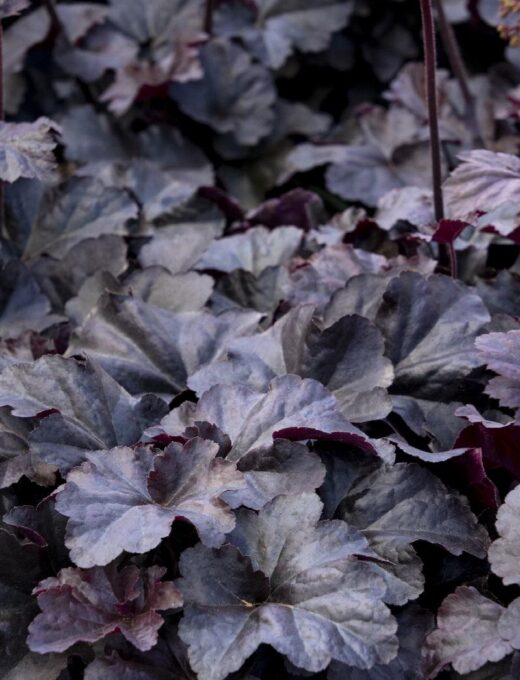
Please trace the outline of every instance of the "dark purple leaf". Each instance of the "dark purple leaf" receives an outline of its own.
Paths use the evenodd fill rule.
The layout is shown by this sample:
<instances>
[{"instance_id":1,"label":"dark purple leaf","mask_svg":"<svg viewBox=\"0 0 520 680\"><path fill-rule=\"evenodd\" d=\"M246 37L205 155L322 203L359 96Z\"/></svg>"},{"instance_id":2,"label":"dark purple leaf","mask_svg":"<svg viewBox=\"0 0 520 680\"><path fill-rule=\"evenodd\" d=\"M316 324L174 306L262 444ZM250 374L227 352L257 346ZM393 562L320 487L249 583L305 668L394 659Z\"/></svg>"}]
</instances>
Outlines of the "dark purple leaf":
<instances>
[{"instance_id":1,"label":"dark purple leaf","mask_svg":"<svg viewBox=\"0 0 520 680\"><path fill-rule=\"evenodd\" d=\"M269 134L274 124L274 103L276 96L270 72L259 64L254 63L249 54L237 45L227 40L217 39L203 47L200 54L204 75L202 79L182 84L176 84L171 87L171 94L183 112L198 121L210 126L220 133L232 133L238 143L245 145L254 145Z\"/></svg>"},{"instance_id":2,"label":"dark purple leaf","mask_svg":"<svg viewBox=\"0 0 520 680\"><path fill-rule=\"evenodd\" d=\"M55 174L56 164L53 152L57 144L56 138L61 129L57 124L46 118L41 118L33 123L10 123L0 122L0 179L9 182L13 182L22 177L48 181Z\"/></svg>"},{"instance_id":3,"label":"dark purple leaf","mask_svg":"<svg viewBox=\"0 0 520 680\"><path fill-rule=\"evenodd\" d=\"M204 393L197 404L187 402L164 418L159 426L148 431L151 436L181 434L185 427L200 421L206 421L215 425L230 437L233 445L227 459L239 462L247 453L271 447L274 437L299 441L307 439L321 439L347 442L373 453L379 451L383 454L388 452L386 447L371 439L345 419L340 413L334 396L316 380L302 379L294 375L285 375L272 380L265 394L241 384L217 385Z\"/></svg>"},{"instance_id":4,"label":"dark purple leaf","mask_svg":"<svg viewBox=\"0 0 520 680\"><path fill-rule=\"evenodd\" d=\"M369 668L378 661L387 662L396 655L395 622L381 600L384 589L383 581L372 571L372 562L356 560L357 555L370 554L366 542L358 532L339 521L318 522L323 507L316 496L309 494L303 496L279 497L263 508L258 515L251 511L240 511L232 540L239 548L227 546L215 553L200 545L185 551L181 558L181 579L177 582L185 600L184 616L180 626L180 635L187 645L191 665L202 680L221 680L238 668L263 643L270 644L297 666L315 672L325 669L332 657L359 668Z\"/></svg>"},{"instance_id":5,"label":"dark purple leaf","mask_svg":"<svg viewBox=\"0 0 520 680\"><path fill-rule=\"evenodd\" d=\"M134 444L139 440L144 429L153 423L164 414L165 404L155 396L149 395L139 399L131 396L96 364L90 361L81 362L56 356L42 358L31 364L21 364L5 369L0 376L0 405L12 407L12 414L27 419L47 413L29 437L31 454L37 454L47 463L65 472L83 461L87 451L110 448L114 446Z\"/></svg>"},{"instance_id":6,"label":"dark purple leaf","mask_svg":"<svg viewBox=\"0 0 520 680\"><path fill-rule=\"evenodd\" d=\"M225 492L238 490L244 486L244 479L232 463L216 457L219 447L214 443L196 437L183 446L173 443L162 453L154 454L151 449L143 448L132 449L123 447L86 454L87 462L69 473L66 485L59 491L56 508L68 518L66 543L76 564L83 567L107 564L123 552L145 553L153 548L170 533L171 526L176 517L182 517L193 523L205 544L216 547L223 543L224 537L234 526L233 514L221 497ZM137 522L141 530L134 531Z\"/></svg>"},{"instance_id":7,"label":"dark purple leaf","mask_svg":"<svg viewBox=\"0 0 520 680\"><path fill-rule=\"evenodd\" d=\"M140 650L148 650L156 644L159 629L163 623L163 617L157 612L182 606L182 597L171 581L160 581L166 570L156 566L142 571L133 565L118 571L114 565L104 569L97 568L86 570L71 568L61 570L57 577L46 578L35 588L41 612L30 625L28 643L30 649L41 654L51 652L63 652L79 641L95 642L114 632L121 632L124 637Z\"/></svg>"}]
</instances>

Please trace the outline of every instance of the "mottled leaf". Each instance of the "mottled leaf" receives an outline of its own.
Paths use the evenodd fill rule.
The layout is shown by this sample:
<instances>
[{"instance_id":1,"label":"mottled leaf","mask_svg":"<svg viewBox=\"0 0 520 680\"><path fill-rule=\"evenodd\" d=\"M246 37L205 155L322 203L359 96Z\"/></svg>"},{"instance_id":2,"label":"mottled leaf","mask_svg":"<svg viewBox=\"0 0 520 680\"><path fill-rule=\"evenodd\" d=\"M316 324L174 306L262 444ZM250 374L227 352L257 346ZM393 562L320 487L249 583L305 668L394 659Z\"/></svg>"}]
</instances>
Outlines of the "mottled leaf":
<instances>
[{"instance_id":1,"label":"mottled leaf","mask_svg":"<svg viewBox=\"0 0 520 680\"><path fill-rule=\"evenodd\" d=\"M45 462L57 466L63 471L67 471L82 461L88 450L106 449L113 446L134 444L138 441L144 429L156 421L164 412L165 404L151 394L140 400L131 396L96 364L90 361L81 362L56 356L42 358L31 364L21 364L6 368L0 376L0 405L12 407L12 414L24 418L47 415L30 435L31 453L39 455Z\"/></svg>"},{"instance_id":2,"label":"mottled leaf","mask_svg":"<svg viewBox=\"0 0 520 680\"><path fill-rule=\"evenodd\" d=\"M482 595L474 587L459 587L455 592L447 597L442 604L437 616L437 628L427 639L427 678L435 677L442 668L451 663L456 671L463 674L479 669L488 661L498 661L513 651L512 645L500 635L499 625L507 610L496 602Z\"/></svg>"},{"instance_id":3,"label":"mottled leaf","mask_svg":"<svg viewBox=\"0 0 520 680\"><path fill-rule=\"evenodd\" d=\"M255 63L247 52L232 42L217 38L204 46L200 54L204 75L202 79L172 86L171 93L183 112L200 122L207 124L220 133L232 133L238 143L245 145L254 145L270 133L274 123L274 111L275 91L269 71L259 64Z\"/></svg>"},{"instance_id":4,"label":"mottled leaf","mask_svg":"<svg viewBox=\"0 0 520 680\"><path fill-rule=\"evenodd\" d=\"M95 642L114 632L118 631L138 649L147 650L154 646L163 620L158 612L182 606L182 596L171 582L160 580L167 570L161 567L152 567L142 571L134 566L128 566L119 571L113 566L104 569L98 568L87 570L69 568L61 570L57 576L45 579L35 588L41 612L30 625L28 643L30 649L41 654L49 652L63 652L79 641Z\"/></svg>"},{"instance_id":5,"label":"mottled leaf","mask_svg":"<svg viewBox=\"0 0 520 680\"><path fill-rule=\"evenodd\" d=\"M95 359L111 376L132 393L154 392L166 396L174 395L185 390L188 376L202 366L220 355L231 338L253 333L260 317L258 313L232 311L216 316L206 312L186 312L174 313L143 301L135 297L108 293L104 295L70 343L68 352L72 355L82 353Z\"/></svg>"},{"instance_id":6,"label":"mottled leaf","mask_svg":"<svg viewBox=\"0 0 520 680\"><path fill-rule=\"evenodd\" d=\"M413 272L404 272L389 283L381 306L376 317L376 324L382 332L386 342L386 354L392 360L395 370L395 380L392 390L399 394L413 394L417 397L428 398L440 396L444 402L456 391L458 384L475 368L481 363L474 348L474 339L489 318L488 312L479 297L463 284L448 277L437 275L426 278Z\"/></svg>"},{"instance_id":7,"label":"mottled leaf","mask_svg":"<svg viewBox=\"0 0 520 680\"><path fill-rule=\"evenodd\" d=\"M22 177L33 178L43 181L52 180L56 170L56 162L53 152L57 144L56 135L61 130L57 124L46 118L40 118L33 123L10 123L0 122L0 179L4 181L13 182Z\"/></svg>"},{"instance_id":8,"label":"mottled leaf","mask_svg":"<svg viewBox=\"0 0 520 680\"><path fill-rule=\"evenodd\" d=\"M483 335L476 339L475 343L480 356L490 369L499 375L489 381L486 391L491 397L498 400L503 407L520 408L520 330L512 330L506 333L491 333Z\"/></svg>"},{"instance_id":9,"label":"mottled leaf","mask_svg":"<svg viewBox=\"0 0 520 680\"><path fill-rule=\"evenodd\" d=\"M178 436L188 426L200 421L206 421L213 424L230 437L233 445L227 458L237 462L248 453L271 446L274 438L282 438L296 441L310 439L324 439L342 441L374 453L378 446L360 430L351 424L340 414L334 396L316 380L302 379L294 375L284 375L271 381L266 394L239 384L217 385L203 394L197 404L186 403L166 416L158 427L149 429L148 434L152 436L164 434Z\"/></svg>"},{"instance_id":10,"label":"mottled leaf","mask_svg":"<svg viewBox=\"0 0 520 680\"><path fill-rule=\"evenodd\" d=\"M380 599L385 586L373 572L371 562L355 560L356 555L367 554L367 543L358 532L339 521L318 522L322 508L317 496L279 497L263 508L258 515L251 511L240 511L236 528L231 538L241 551L230 545L214 553L202 546L189 549L182 555L180 568L182 576L178 583L185 600L184 616L180 626L180 636L188 646L190 662L201 680L220 680L236 669L263 643L270 644L297 666L315 672L324 669L332 658L363 668L370 668L374 663L390 661L396 654L395 623Z\"/></svg>"},{"instance_id":11,"label":"mottled leaf","mask_svg":"<svg viewBox=\"0 0 520 680\"><path fill-rule=\"evenodd\" d=\"M234 516L220 498L225 492L240 489L244 484L242 476L231 463L216 457L219 447L214 443L195 437L184 446L173 443L163 452L155 455L150 449L142 448L132 449L123 447L86 454L87 462L70 472L65 485L58 495L56 508L69 518L66 539L73 560L80 566L106 565L123 551L141 553L149 551L170 533L171 526L176 517L183 517L195 525L202 540L211 547L221 545L225 534L234 527Z\"/></svg>"},{"instance_id":12,"label":"mottled leaf","mask_svg":"<svg viewBox=\"0 0 520 680\"><path fill-rule=\"evenodd\" d=\"M504 504L498 509L496 526L499 537L492 544L489 550L489 560L493 571L502 578L506 585L515 584L520 584L520 522L518 521L520 505L520 487L517 487L507 495Z\"/></svg>"},{"instance_id":13,"label":"mottled leaf","mask_svg":"<svg viewBox=\"0 0 520 680\"><path fill-rule=\"evenodd\" d=\"M460 154L459 158L463 161L445 183L444 189L448 209L452 218L472 221L480 212L490 213L506 203L511 202L515 205L520 204L520 159L512 154L498 153L488 150L477 150ZM495 228L500 229L500 224L494 223Z\"/></svg>"}]
</instances>

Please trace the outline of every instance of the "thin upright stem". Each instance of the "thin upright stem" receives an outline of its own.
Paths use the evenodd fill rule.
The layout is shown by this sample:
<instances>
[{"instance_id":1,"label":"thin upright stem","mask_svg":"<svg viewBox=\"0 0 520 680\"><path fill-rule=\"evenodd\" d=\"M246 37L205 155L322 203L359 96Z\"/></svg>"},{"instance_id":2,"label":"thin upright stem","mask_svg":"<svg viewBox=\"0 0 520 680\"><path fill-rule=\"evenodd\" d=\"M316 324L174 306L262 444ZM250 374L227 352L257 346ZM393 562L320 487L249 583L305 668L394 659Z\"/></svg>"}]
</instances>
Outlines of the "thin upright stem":
<instances>
[{"instance_id":1,"label":"thin upright stem","mask_svg":"<svg viewBox=\"0 0 520 680\"><path fill-rule=\"evenodd\" d=\"M45 7L53 25L56 30L63 32L63 25L56 10L53 0L42 0Z\"/></svg>"},{"instance_id":2,"label":"thin upright stem","mask_svg":"<svg viewBox=\"0 0 520 680\"><path fill-rule=\"evenodd\" d=\"M435 28L432 9L431 0L420 0L422 20L426 79L426 92L428 107L433 186L433 191L435 218L439 222L444 216L444 209L442 187L441 149L438 118L436 66Z\"/></svg>"},{"instance_id":3,"label":"thin upright stem","mask_svg":"<svg viewBox=\"0 0 520 680\"><path fill-rule=\"evenodd\" d=\"M456 251L453 243L451 242L447 244L447 248L449 264L451 277L455 279L458 278L458 265Z\"/></svg>"},{"instance_id":4,"label":"thin upright stem","mask_svg":"<svg viewBox=\"0 0 520 680\"><path fill-rule=\"evenodd\" d=\"M481 131L480 131L475 108L475 99L469 86L469 78L463 58L452 26L447 17L444 7L443 0L433 0L438 20L438 24L444 47L450 63L452 71L459 84L465 102L466 110L465 112L467 121L471 125L477 145L484 146Z\"/></svg>"},{"instance_id":5,"label":"thin upright stem","mask_svg":"<svg viewBox=\"0 0 520 680\"><path fill-rule=\"evenodd\" d=\"M204 32L211 36L213 29L213 18L214 4L214 0L206 0L205 5L204 28Z\"/></svg>"},{"instance_id":6,"label":"thin upright stem","mask_svg":"<svg viewBox=\"0 0 520 680\"><path fill-rule=\"evenodd\" d=\"M4 122L5 116L4 91L4 77L3 54L3 24L0 19L0 121ZM5 215L5 187L4 182L0 179L0 237L6 235L6 231L5 226L6 222Z\"/></svg>"}]
</instances>

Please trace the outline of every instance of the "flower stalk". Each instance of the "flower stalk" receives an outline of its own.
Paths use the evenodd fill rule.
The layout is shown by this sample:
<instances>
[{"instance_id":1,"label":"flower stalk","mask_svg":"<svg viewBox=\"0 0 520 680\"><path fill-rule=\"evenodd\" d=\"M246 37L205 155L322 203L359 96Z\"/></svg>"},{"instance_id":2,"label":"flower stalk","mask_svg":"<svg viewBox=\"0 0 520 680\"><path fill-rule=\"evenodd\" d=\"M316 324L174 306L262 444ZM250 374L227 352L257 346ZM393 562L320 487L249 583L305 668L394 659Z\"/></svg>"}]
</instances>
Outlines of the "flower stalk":
<instances>
[{"instance_id":1,"label":"flower stalk","mask_svg":"<svg viewBox=\"0 0 520 680\"><path fill-rule=\"evenodd\" d=\"M4 76L3 53L3 22L0 18L0 122L4 122L5 116L4 91ZM0 179L0 237L6 236L5 203L5 183Z\"/></svg>"},{"instance_id":2,"label":"flower stalk","mask_svg":"<svg viewBox=\"0 0 520 680\"><path fill-rule=\"evenodd\" d=\"M439 221L444 218L444 208L442 186L441 146L440 139L438 113L436 67L436 56L435 29L432 6L432 0L420 0L422 21L426 84L426 94L428 106L428 117L429 123L434 205L435 219Z\"/></svg>"},{"instance_id":3,"label":"flower stalk","mask_svg":"<svg viewBox=\"0 0 520 680\"><path fill-rule=\"evenodd\" d=\"M205 6L204 25L204 31L206 34L211 36L213 29L213 18L214 4L214 0L206 0Z\"/></svg>"},{"instance_id":4,"label":"flower stalk","mask_svg":"<svg viewBox=\"0 0 520 680\"><path fill-rule=\"evenodd\" d=\"M453 28L446 15L443 0L433 0L434 8L436 12L438 21L438 25L444 48L450 63L451 69L460 87L465 103L465 116L468 124L471 128L474 136L474 142L478 147L485 148L476 113L475 98L469 86L469 79L467 71Z\"/></svg>"}]
</instances>

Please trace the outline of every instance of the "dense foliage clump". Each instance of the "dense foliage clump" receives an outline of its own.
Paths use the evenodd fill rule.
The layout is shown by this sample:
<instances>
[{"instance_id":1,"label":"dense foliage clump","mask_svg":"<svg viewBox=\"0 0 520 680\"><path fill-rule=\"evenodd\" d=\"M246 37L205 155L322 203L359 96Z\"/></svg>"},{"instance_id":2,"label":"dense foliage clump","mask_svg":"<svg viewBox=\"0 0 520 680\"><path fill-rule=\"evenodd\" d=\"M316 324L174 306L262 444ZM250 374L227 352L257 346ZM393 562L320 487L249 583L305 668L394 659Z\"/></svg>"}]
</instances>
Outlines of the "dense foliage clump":
<instances>
[{"instance_id":1,"label":"dense foliage clump","mask_svg":"<svg viewBox=\"0 0 520 680\"><path fill-rule=\"evenodd\" d=\"M91 2L0 0L2 79L0 112L0 679L13 680L425 680L429 678L520 679L520 49L520 5L512 0L438 0L432 3L439 31L438 70L425 85L419 0L114 0ZM431 133L438 129L440 161L432 182ZM430 104L435 78L437 113Z\"/></svg>"}]
</instances>

